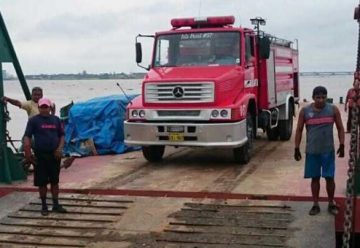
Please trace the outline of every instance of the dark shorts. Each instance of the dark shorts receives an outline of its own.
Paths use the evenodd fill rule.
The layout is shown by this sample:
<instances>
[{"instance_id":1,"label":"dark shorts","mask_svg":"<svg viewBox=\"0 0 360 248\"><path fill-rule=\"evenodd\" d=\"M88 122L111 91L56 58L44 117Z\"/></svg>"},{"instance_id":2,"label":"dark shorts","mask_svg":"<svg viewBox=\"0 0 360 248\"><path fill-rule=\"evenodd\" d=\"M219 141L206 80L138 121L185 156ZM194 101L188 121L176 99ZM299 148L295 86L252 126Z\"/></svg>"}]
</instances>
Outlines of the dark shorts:
<instances>
[{"instance_id":1,"label":"dark shorts","mask_svg":"<svg viewBox=\"0 0 360 248\"><path fill-rule=\"evenodd\" d=\"M61 160L57 160L55 157L53 152L43 152L35 151L35 156L37 160L37 162L35 166L34 167L34 185L37 186L46 186L48 183L53 184L58 184L59 182L60 166Z\"/></svg>"},{"instance_id":2,"label":"dark shorts","mask_svg":"<svg viewBox=\"0 0 360 248\"><path fill-rule=\"evenodd\" d=\"M335 170L335 155L334 151L332 152L320 154L306 154L305 168L304 177L307 178L315 178L319 177L330 178L334 178Z\"/></svg>"}]
</instances>

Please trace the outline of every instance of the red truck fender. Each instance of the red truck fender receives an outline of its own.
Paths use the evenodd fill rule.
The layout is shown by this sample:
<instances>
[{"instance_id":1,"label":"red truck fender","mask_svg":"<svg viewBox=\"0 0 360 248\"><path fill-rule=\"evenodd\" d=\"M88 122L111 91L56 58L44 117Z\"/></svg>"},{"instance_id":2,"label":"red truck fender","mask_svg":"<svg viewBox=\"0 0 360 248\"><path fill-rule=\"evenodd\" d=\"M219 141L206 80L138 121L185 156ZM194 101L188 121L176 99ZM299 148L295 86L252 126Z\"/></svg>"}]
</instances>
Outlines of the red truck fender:
<instances>
[{"instance_id":1,"label":"red truck fender","mask_svg":"<svg viewBox=\"0 0 360 248\"><path fill-rule=\"evenodd\" d=\"M246 118L248 112L250 112L254 118L257 114L257 99L255 94L249 93L251 94L246 94L239 98L234 105L235 106L236 106L239 108L240 118Z\"/></svg>"}]
</instances>

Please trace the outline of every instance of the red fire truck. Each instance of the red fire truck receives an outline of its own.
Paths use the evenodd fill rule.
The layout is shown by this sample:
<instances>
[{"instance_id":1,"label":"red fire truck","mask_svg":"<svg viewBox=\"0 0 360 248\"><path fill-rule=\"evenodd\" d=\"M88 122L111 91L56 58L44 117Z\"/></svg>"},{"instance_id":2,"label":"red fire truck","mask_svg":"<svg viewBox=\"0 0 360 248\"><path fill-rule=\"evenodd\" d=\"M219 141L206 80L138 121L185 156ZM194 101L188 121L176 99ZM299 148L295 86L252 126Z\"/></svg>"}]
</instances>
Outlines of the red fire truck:
<instances>
[{"instance_id":1,"label":"red fire truck","mask_svg":"<svg viewBox=\"0 0 360 248\"><path fill-rule=\"evenodd\" d=\"M152 36L138 35L136 39L136 60L138 65L148 70L142 84L142 94L131 102L127 108L127 119L124 125L124 135L126 144L142 146L143 155L148 161L156 162L161 160L166 146L211 147L231 148L236 162L248 164L253 150L253 142L259 128L265 131L269 140L289 140L292 133L294 107L299 97L299 81L298 52L291 41L280 39L260 31L259 26L265 24L265 20L261 18L251 19L254 29L233 26L235 19L232 15L221 17L193 18L171 19L172 30L159 32ZM142 66L142 46L138 40L142 37L154 37L154 43L151 63L148 67Z\"/></svg>"}]
</instances>

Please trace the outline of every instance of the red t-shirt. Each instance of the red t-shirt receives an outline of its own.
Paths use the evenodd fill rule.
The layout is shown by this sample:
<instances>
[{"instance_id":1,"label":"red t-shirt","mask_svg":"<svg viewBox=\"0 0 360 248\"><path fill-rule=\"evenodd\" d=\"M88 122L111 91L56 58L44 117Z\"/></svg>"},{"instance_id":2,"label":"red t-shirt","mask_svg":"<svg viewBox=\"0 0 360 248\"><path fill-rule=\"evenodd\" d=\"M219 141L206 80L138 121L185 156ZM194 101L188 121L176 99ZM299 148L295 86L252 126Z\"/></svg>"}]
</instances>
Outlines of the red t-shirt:
<instances>
[{"instance_id":1,"label":"red t-shirt","mask_svg":"<svg viewBox=\"0 0 360 248\"><path fill-rule=\"evenodd\" d=\"M351 107L353 106L355 97L357 96L358 92L359 91L353 88L352 88L348 90L346 98L346 102L348 102L348 106ZM358 102L359 104L359 99Z\"/></svg>"}]
</instances>

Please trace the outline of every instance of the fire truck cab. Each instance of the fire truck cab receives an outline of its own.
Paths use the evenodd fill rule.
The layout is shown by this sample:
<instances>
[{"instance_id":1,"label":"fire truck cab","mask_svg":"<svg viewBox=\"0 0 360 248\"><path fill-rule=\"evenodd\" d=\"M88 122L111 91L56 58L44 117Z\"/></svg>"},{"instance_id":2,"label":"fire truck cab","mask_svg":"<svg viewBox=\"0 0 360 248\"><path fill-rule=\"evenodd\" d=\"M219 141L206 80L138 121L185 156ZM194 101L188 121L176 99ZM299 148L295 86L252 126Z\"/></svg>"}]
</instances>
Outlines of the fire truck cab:
<instances>
[{"instance_id":1,"label":"fire truck cab","mask_svg":"<svg viewBox=\"0 0 360 248\"><path fill-rule=\"evenodd\" d=\"M149 161L156 162L161 160L166 146L220 147L233 149L235 161L242 163L248 163L252 153L258 127L265 131L269 140L290 140L292 131L294 108L299 96L298 51L291 42L274 37L259 30L259 26L264 20L260 18L252 19L253 24L257 25L255 30L247 28L233 26L235 19L232 15L222 17L171 19L172 29L154 34L154 43L151 63L149 67L141 66L149 71L142 82L142 94L131 102L127 108L127 119L124 124L124 132L125 142L129 145L141 145L144 157ZM136 45L136 59L139 65L142 61L142 47L138 39L143 35L138 35Z\"/></svg>"}]
</instances>

